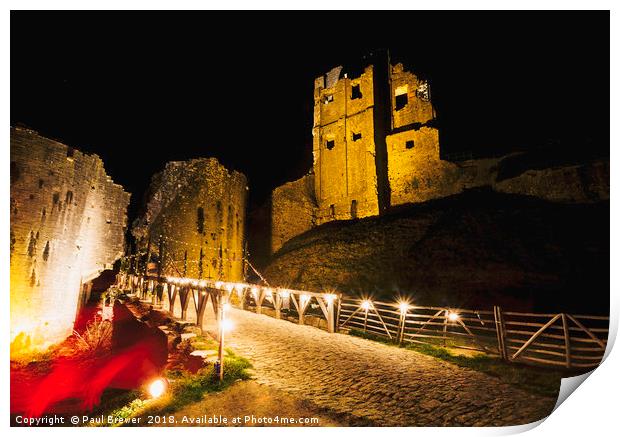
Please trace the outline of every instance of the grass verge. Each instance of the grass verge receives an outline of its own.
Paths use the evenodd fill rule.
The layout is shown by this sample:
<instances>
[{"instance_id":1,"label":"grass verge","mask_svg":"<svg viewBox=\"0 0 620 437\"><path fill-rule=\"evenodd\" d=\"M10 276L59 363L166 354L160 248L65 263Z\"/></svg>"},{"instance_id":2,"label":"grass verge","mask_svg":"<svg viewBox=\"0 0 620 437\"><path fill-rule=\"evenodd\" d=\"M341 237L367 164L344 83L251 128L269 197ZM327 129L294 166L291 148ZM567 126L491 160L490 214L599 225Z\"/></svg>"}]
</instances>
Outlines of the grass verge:
<instances>
[{"instance_id":1,"label":"grass verge","mask_svg":"<svg viewBox=\"0 0 620 437\"><path fill-rule=\"evenodd\" d=\"M406 344L401 347L428 355L456 365L478 371L498 378L503 382L516 386L533 394L554 397L558 395L561 378L566 376L564 372L552 369L536 368L514 363L508 363L494 357L481 353L471 356L466 356L454 354L445 348L426 344ZM398 345L388 339L361 331L353 329L348 333L351 335L376 341L398 347Z\"/></svg>"},{"instance_id":2,"label":"grass verge","mask_svg":"<svg viewBox=\"0 0 620 437\"><path fill-rule=\"evenodd\" d=\"M132 398L127 403L104 414L106 416L114 416L117 425L133 425L129 421L122 423L131 418L142 418L136 425L144 426L147 422L143 419L148 415L157 416L170 415L185 406L202 400L205 394L217 392L224 390L236 381L249 379L251 375L246 371L252 367L250 362L246 359L233 353L231 349L226 349L227 354L224 360L224 380L219 381L212 365L199 370L195 375L184 371L168 371L165 375L170 382L170 388L168 393L157 399L141 399L145 396Z\"/></svg>"}]
</instances>

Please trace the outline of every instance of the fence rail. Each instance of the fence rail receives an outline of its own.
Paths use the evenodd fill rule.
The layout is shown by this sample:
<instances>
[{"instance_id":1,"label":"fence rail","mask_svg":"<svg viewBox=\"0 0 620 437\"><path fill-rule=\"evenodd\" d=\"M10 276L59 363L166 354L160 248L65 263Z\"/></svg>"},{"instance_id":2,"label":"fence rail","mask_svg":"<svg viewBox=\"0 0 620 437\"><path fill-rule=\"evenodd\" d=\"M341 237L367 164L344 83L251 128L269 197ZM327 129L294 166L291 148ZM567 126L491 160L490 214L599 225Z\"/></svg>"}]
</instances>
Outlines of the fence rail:
<instances>
[{"instance_id":1,"label":"fence rail","mask_svg":"<svg viewBox=\"0 0 620 437\"><path fill-rule=\"evenodd\" d=\"M204 314L210 298L215 314L218 306L223 302L233 304L244 309L251 307L255 312L295 321L300 324L308 324L310 319L322 321L318 326L330 332L356 330L386 338L398 344L409 343L426 344L477 351L500 357L507 361L575 369L596 367L603 358L607 343L609 317L560 313L537 314L504 311L496 305L492 310L474 310L410 305L404 302L396 303L354 299L340 294L321 293L232 282L137 275L121 273L117 278L117 286L124 290L132 291L144 299L151 299L153 304L159 304L176 316L202 327Z\"/></svg>"},{"instance_id":2,"label":"fence rail","mask_svg":"<svg viewBox=\"0 0 620 437\"><path fill-rule=\"evenodd\" d=\"M319 293L281 288L277 288L245 283L158 276L147 276L128 274L118 274L117 285L120 289L130 291L143 299L149 299L155 305L159 305L180 319L194 322L202 329L207 303L210 297L215 314L220 303L228 303L245 309L247 305L254 307L256 313L261 314L264 309L270 309L276 319L294 316L299 324L306 324L307 315L324 319L325 329L332 334L337 329L336 307L341 295L328 293ZM189 305L190 301L194 303L193 307Z\"/></svg>"},{"instance_id":3,"label":"fence rail","mask_svg":"<svg viewBox=\"0 0 620 437\"><path fill-rule=\"evenodd\" d=\"M340 330L356 330L382 337L398 343L418 343L472 350L498 356L508 361L567 368L595 368L603 358L607 342L609 318L603 316L560 314L542 314L507 312L496 306L493 311L414 306L403 303L391 303L343 298L340 303L338 326Z\"/></svg>"}]
</instances>

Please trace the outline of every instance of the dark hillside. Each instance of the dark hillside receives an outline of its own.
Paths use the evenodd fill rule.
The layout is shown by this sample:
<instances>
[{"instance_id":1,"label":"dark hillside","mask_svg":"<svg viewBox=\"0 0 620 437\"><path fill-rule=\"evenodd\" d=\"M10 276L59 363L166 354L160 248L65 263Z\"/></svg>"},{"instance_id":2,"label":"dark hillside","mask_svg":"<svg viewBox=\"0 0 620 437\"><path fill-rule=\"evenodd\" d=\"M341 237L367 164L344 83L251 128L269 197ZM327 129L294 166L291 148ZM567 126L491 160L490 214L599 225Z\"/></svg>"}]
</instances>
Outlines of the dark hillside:
<instances>
[{"instance_id":1,"label":"dark hillside","mask_svg":"<svg viewBox=\"0 0 620 437\"><path fill-rule=\"evenodd\" d=\"M609 201L590 204L557 204L531 197L496 193L489 190L472 190L462 194L402 208L384 216L358 220L328 223L291 240L277 253L265 271L267 278L275 285L321 291L332 287L347 294L368 295L387 300L401 294L410 296L418 304L482 309L497 304L513 310L560 311L583 313L608 313L609 300Z\"/></svg>"}]
</instances>

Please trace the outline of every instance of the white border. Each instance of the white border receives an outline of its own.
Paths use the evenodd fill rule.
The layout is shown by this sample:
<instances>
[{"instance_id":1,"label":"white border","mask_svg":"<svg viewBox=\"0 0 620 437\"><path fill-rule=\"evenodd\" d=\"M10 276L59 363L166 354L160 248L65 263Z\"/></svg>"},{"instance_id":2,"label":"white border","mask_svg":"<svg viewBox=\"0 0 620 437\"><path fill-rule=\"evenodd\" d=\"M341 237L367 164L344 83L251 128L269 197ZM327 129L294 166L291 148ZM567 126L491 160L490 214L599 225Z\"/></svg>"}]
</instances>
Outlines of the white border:
<instances>
[{"instance_id":1,"label":"white border","mask_svg":"<svg viewBox=\"0 0 620 437\"><path fill-rule=\"evenodd\" d=\"M1 259L0 264L5 291L4 295L5 303L2 313L2 324L8 340L9 324L9 276L8 231L9 175L7 169L9 159L10 91L10 71L7 65L10 49L10 26L9 9L166 9L170 10L191 9L301 9L458 9L531 9L535 10L554 9L597 9L610 10L615 2L607 1L551 1L537 0L492 2L488 1L438 1L430 2L400 1L380 2L373 0L348 1L338 0L322 0L289 2L268 0L258 2L248 1L209 2L194 0L154 1L116 0L80 2L76 1L22 1L10 0L4 3L6 9L0 20L1 48L3 61L1 97L3 119L5 119L5 133L1 155L3 162L3 184L1 190L4 206L0 220L4 230L0 238ZM587 382L541 425L529 432L531 436L553 434L566 436L591 434L605 435L616 428L617 403L616 398L620 392L617 374L620 360L616 352L610 354L609 347L606 361L594 372ZM331 434L388 433L392 435L471 435L501 435L519 432L531 427L491 428L367 428L363 430L352 428L294 429L295 434L313 434L317 432ZM611 296L610 346L615 339L618 321L618 261L617 250L619 239L613 220L618 216L617 202L611 201L611 287L614 291ZM181 432L210 433L217 435L267 435L271 436L290 435L291 429L275 428L255 428L249 429L211 428L207 430L199 429L191 430L185 429ZM48 434L76 435L85 432L113 432L123 434L137 432L131 429L101 430L87 430L80 428L13 428L9 431L17 435L28 435L41 432ZM617 57L617 11L611 10L611 77L618 78ZM1 422L8 428L9 394L8 374L6 370L2 376L2 410L5 414ZM611 120L617 120L618 112L616 107L618 92L616 81L611 82ZM9 362L8 345L7 341L2 349L0 359L4 364ZM170 434L171 428L150 428L148 432L156 434ZM611 125L611 144L616 145L618 137L616 126ZM616 173L611 174L611 185L616 186ZM616 153L613 147L611 151L612 158Z\"/></svg>"}]
</instances>

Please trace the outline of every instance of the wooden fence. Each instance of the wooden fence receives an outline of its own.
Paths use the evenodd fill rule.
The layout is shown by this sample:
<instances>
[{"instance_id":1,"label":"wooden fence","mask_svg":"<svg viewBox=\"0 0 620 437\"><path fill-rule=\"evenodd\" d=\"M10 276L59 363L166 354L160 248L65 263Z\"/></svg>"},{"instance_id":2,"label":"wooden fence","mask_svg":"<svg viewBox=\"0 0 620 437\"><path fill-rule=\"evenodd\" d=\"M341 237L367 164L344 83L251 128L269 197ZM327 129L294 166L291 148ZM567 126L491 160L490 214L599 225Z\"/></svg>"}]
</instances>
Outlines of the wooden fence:
<instances>
[{"instance_id":1,"label":"wooden fence","mask_svg":"<svg viewBox=\"0 0 620 437\"><path fill-rule=\"evenodd\" d=\"M299 324L306 324L306 319L311 317L323 320L319 327L323 327L330 333L336 332L336 310L340 295L328 293L318 293L281 288L275 288L246 283L228 282L187 278L147 276L120 273L117 277L117 285L120 289L134 293L142 299L147 299L154 305L160 305L176 317L186 321L193 322L202 329L207 305L210 298L215 314L220 304L227 303L245 309L247 305L252 307L256 313L261 314L265 310L271 310L269 314L277 319L294 317ZM195 311L188 313L192 301ZM179 305L174 304L178 301Z\"/></svg>"},{"instance_id":2,"label":"wooden fence","mask_svg":"<svg viewBox=\"0 0 620 437\"><path fill-rule=\"evenodd\" d=\"M398 344L409 343L428 344L484 352L509 361L568 368L594 368L601 362L606 348L609 322L609 317L588 315L556 314L542 314L507 312L496 306L492 311L416 306L406 304L354 299L340 294L320 293L239 283L192 279L120 274L117 279L117 285L157 304L165 303L166 309L183 320L191 321L202 327L205 309L210 299L215 314L220 303L228 303L281 319L293 320L300 324L311 324L331 332L356 330L388 339ZM195 321L187 312L190 302L194 303Z\"/></svg>"},{"instance_id":3,"label":"wooden fence","mask_svg":"<svg viewBox=\"0 0 620 437\"><path fill-rule=\"evenodd\" d=\"M340 301L339 330L356 330L388 339L396 343L417 343L473 350L499 356L505 360L558 367L573 368L591 368L597 366L603 358L607 341L609 318L600 316L561 314L541 314L505 312L497 306L491 311L414 306L403 303L398 304L345 298Z\"/></svg>"}]
</instances>

